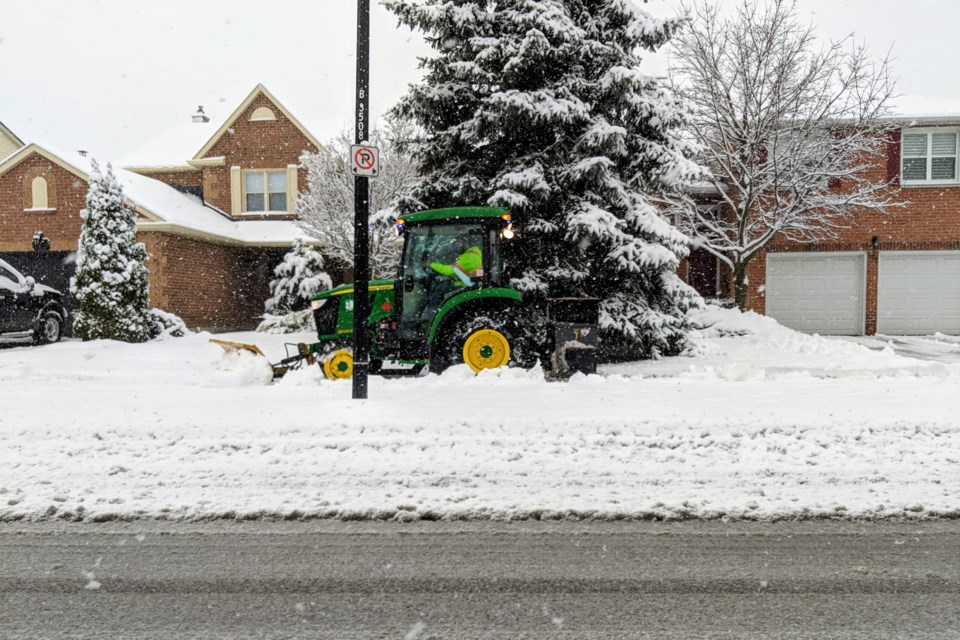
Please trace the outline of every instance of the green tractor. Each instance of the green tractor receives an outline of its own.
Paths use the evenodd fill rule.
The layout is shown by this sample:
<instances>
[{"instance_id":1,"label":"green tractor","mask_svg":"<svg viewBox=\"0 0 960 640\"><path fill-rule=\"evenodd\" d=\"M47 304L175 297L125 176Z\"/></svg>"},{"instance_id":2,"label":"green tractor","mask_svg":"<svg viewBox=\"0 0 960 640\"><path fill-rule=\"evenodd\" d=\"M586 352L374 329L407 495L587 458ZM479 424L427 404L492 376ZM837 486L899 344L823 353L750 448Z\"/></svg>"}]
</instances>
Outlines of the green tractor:
<instances>
[{"instance_id":1,"label":"green tractor","mask_svg":"<svg viewBox=\"0 0 960 640\"><path fill-rule=\"evenodd\" d=\"M464 207L417 212L398 219L395 230L405 241L396 279L369 281L369 330L370 372L395 375L417 375L426 367L438 373L453 365L466 364L475 372L509 365L532 366L541 354L525 316L520 292L510 286L504 273L502 244L514 237L512 216L506 209L489 207ZM348 284L314 295L311 302L318 338L316 343L295 345L296 352L272 366L277 377L303 363L320 363L328 379L351 378L353 371L354 286ZM565 337L592 351L596 344L595 317ZM263 354L253 345L217 342L226 348L241 348ZM582 306L584 299L573 302Z\"/></svg>"}]
</instances>

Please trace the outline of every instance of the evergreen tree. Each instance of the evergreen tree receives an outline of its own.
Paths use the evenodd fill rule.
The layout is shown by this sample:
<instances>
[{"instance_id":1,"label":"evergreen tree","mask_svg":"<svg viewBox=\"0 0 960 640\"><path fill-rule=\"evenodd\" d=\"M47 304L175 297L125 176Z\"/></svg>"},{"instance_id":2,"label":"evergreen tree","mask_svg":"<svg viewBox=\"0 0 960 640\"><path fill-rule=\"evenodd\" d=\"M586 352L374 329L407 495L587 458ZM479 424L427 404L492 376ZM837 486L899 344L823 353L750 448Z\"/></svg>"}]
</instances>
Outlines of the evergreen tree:
<instances>
[{"instance_id":1,"label":"evergreen tree","mask_svg":"<svg viewBox=\"0 0 960 640\"><path fill-rule=\"evenodd\" d=\"M271 296L265 303L265 312L273 314L283 314L306 308L309 304L310 298L316 293L332 287L332 280L323 268L323 258L319 252L304 243L303 238L297 238L290 252L285 255L283 260L274 270L275 278L270 281Z\"/></svg>"},{"instance_id":2,"label":"evergreen tree","mask_svg":"<svg viewBox=\"0 0 960 640\"><path fill-rule=\"evenodd\" d=\"M83 222L77 256L77 271L71 282L74 310L73 334L83 340L111 339L129 342L143 342L150 338L151 323L148 312L147 254L143 243L136 242L136 212L124 204L123 188L117 181L109 164L105 175L101 174L97 162L92 160L86 206L80 213Z\"/></svg>"},{"instance_id":3,"label":"evergreen tree","mask_svg":"<svg viewBox=\"0 0 960 640\"><path fill-rule=\"evenodd\" d=\"M685 313L700 300L674 273L687 251L687 241L650 202L647 195L672 190L696 172L686 145L673 132L683 121L684 111L659 80L639 72L638 50L654 51L666 42L680 22L658 20L620 0L390 0L386 4L406 26L423 31L437 55L422 61L426 76L396 107L400 115L414 118L425 133L410 145L425 177L405 208L486 204L511 208L521 233L510 246L513 283L529 297L590 295L602 298L601 329L603 355L610 360L675 354L684 346L688 325Z\"/></svg>"}]
</instances>

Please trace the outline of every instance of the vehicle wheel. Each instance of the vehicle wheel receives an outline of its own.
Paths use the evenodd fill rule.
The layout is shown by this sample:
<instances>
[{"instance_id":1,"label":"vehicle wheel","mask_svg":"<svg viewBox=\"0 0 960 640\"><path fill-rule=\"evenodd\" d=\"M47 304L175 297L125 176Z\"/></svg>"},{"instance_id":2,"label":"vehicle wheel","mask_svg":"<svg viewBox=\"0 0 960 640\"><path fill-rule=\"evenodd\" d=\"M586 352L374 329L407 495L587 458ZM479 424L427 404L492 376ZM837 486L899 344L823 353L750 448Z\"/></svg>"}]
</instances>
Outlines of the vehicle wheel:
<instances>
[{"instance_id":1,"label":"vehicle wheel","mask_svg":"<svg viewBox=\"0 0 960 640\"><path fill-rule=\"evenodd\" d=\"M34 340L36 344L45 344L58 342L62 336L63 321L59 315L54 311L45 311L41 317L34 335Z\"/></svg>"},{"instance_id":2,"label":"vehicle wheel","mask_svg":"<svg viewBox=\"0 0 960 640\"><path fill-rule=\"evenodd\" d=\"M338 349L330 354L322 360L322 366L325 374L328 379L335 380L348 379L352 377L353 371L353 359L352 350L348 349Z\"/></svg>"},{"instance_id":3,"label":"vehicle wheel","mask_svg":"<svg viewBox=\"0 0 960 640\"><path fill-rule=\"evenodd\" d=\"M503 319L487 316L483 316L458 322L446 336L436 358L431 359L431 370L438 373L450 366L462 363L467 364L476 374L483 370L518 364L519 345L521 334L519 325L513 319Z\"/></svg>"}]
</instances>

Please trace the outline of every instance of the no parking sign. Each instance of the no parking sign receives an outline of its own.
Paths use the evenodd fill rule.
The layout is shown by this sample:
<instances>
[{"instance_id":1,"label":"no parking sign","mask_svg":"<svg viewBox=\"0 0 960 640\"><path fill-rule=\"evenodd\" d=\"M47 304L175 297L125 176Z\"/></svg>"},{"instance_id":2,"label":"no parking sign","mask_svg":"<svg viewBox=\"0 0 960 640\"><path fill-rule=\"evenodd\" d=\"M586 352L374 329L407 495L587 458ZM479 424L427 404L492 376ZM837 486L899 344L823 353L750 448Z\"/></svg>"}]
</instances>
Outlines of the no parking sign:
<instances>
[{"instance_id":1,"label":"no parking sign","mask_svg":"<svg viewBox=\"0 0 960 640\"><path fill-rule=\"evenodd\" d=\"M358 176L376 176L379 172L379 151L377 147L365 145L353 145L351 148L351 162L354 174Z\"/></svg>"}]
</instances>

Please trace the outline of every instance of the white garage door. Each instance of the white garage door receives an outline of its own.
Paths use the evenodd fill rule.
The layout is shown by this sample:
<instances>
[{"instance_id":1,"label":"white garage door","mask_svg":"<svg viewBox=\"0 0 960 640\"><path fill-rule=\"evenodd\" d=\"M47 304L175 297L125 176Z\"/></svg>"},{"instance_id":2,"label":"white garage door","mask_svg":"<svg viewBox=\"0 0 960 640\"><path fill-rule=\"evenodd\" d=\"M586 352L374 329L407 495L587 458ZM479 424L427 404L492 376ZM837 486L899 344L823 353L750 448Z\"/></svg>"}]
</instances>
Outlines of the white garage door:
<instances>
[{"instance_id":1,"label":"white garage door","mask_svg":"<svg viewBox=\"0 0 960 640\"><path fill-rule=\"evenodd\" d=\"M780 253L767 255L766 276L766 313L785 326L802 331L827 335L858 335L863 333L865 278L865 254L849 252L840 254L818 253Z\"/></svg>"},{"instance_id":2,"label":"white garage door","mask_svg":"<svg viewBox=\"0 0 960 640\"><path fill-rule=\"evenodd\" d=\"M939 332L949 334L960 334L960 251L930 252L880 252L879 257L878 280L878 333L893 335L921 335Z\"/></svg>"}]
</instances>

